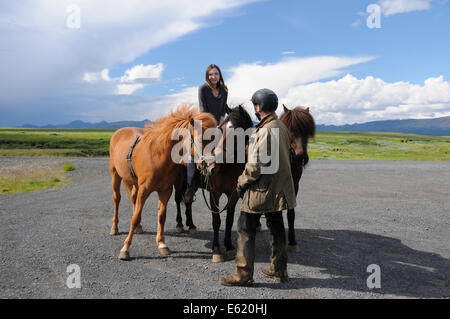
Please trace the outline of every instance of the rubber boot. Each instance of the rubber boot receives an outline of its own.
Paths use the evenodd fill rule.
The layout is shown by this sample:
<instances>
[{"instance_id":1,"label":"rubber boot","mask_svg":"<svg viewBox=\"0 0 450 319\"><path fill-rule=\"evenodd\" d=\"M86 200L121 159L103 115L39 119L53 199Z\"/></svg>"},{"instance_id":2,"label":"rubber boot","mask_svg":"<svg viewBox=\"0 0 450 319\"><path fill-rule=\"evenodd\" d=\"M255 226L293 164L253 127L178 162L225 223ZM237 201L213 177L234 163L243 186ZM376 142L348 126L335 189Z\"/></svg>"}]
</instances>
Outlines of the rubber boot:
<instances>
[{"instance_id":1,"label":"rubber boot","mask_svg":"<svg viewBox=\"0 0 450 319\"><path fill-rule=\"evenodd\" d=\"M225 277L220 279L219 283L226 286L252 286L254 282L253 277L255 253L255 242L257 215L241 212L238 222L238 241L236 257L236 270L234 275Z\"/></svg>"},{"instance_id":2,"label":"rubber boot","mask_svg":"<svg viewBox=\"0 0 450 319\"><path fill-rule=\"evenodd\" d=\"M288 278L287 267L287 256L285 230L282 216L281 212L276 212L272 213L265 214L268 228L269 232L269 241L271 249L271 263L270 267L262 270L262 274L267 277L274 279L280 282L286 282Z\"/></svg>"}]
</instances>

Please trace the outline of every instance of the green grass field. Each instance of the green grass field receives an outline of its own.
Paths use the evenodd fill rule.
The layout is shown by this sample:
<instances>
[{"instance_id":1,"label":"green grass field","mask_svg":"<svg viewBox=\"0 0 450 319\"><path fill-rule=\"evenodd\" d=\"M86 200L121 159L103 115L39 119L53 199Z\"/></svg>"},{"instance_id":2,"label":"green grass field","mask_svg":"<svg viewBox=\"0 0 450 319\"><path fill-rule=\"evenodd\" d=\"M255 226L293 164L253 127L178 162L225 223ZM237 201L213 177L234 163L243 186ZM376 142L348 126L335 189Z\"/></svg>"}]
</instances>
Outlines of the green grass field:
<instances>
[{"instance_id":1,"label":"green grass field","mask_svg":"<svg viewBox=\"0 0 450 319\"><path fill-rule=\"evenodd\" d=\"M424 136L411 134L393 133L371 132L330 132L322 131L317 133L316 138L311 141L308 148L310 157L314 159L332 159L347 160L362 159L385 160L422 161L450 161L450 137L446 137Z\"/></svg>"},{"instance_id":2,"label":"green grass field","mask_svg":"<svg viewBox=\"0 0 450 319\"><path fill-rule=\"evenodd\" d=\"M71 171L76 169L73 164L67 162L62 164L61 168L56 167L52 168L33 170L26 170L17 172L3 172L0 166L0 194L12 194L17 193L41 191L46 189L50 189L63 186L70 183L70 178L63 172Z\"/></svg>"},{"instance_id":3,"label":"green grass field","mask_svg":"<svg viewBox=\"0 0 450 319\"><path fill-rule=\"evenodd\" d=\"M385 160L428 161L450 161L450 137L438 137L396 133L362 132L336 132L320 131L309 143L309 154L312 159L330 159L347 160L362 159ZM0 128L0 156L61 156L70 157L74 156L87 157L107 157L109 153L109 141L114 130L66 130L42 129Z\"/></svg>"},{"instance_id":4,"label":"green grass field","mask_svg":"<svg viewBox=\"0 0 450 319\"><path fill-rule=\"evenodd\" d=\"M115 130L74 130L34 129L0 128L0 156L47 156L54 157L58 156L67 157L100 157L109 155L109 139Z\"/></svg>"}]
</instances>

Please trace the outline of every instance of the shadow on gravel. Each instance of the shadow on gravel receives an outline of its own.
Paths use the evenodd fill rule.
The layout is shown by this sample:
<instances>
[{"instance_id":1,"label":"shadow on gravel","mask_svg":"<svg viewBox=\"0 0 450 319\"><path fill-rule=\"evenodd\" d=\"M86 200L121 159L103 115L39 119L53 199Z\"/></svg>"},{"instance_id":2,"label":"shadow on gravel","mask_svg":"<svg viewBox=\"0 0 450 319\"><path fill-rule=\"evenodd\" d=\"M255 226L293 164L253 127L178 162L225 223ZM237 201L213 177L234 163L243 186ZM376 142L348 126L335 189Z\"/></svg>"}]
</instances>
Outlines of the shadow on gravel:
<instances>
[{"instance_id":1,"label":"shadow on gravel","mask_svg":"<svg viewBox=\"0 0 450 319\"><path fill-rule=\"evenodd\" d=\"M321 269L320 273L325 274L324 278L291 278L287 285L271 284L265 286L275 289L290 289L294 286L300 288L330 288L414 297L431 298L450 297L450 261L438 254L415 250L405 245L398 239L356 231L344 230L331 230L297 229L296 234L300 249L298 253L289 254L288 262ZM372 272L367 272L367 267L372 264L380 265L381 272L381 288L368 289L366 281ZM268 262L265 258L262 262Z\"/></svg>"},{"instance_id":2,"label":"shadow on gravel","mask_svg":"<svg viewBox=\"0 0 450 319\"><path fill-rule=\"evenodd\" d=\"M292 271L287 284L256 282L254 287L263 287L277 290L314 288L335 289L366 292L421 298L450 298L450 261L439 254L415 250L405 245L398 239L358 231L345 230L296 229L296 236L301 252L289 253L288 260L288 273L290 264L295 264L316 269L302 269L302 277L292 277ZM270 263L270 256L267 229L257 233L255 263ZM164 234L169 237L183 237L205 241L204 247L211 250L213 235L213 231L201 231L196 234L180 233L168 231ZM380 266L381 272L381 288L368 289L367 284L367 278L372 274L366 270L371 263ZM199 259L210 260L213 252L185 251L174 251L169 257L184 259ZM131 259L162 259L168 257L164 256L149 257L139 256ZM236 247L237 234L233 230L231 239ZM220 234L222 252L226 251L223 245L223 230ZM156 232L144 232L144 235L156 236ZM255 280L259 275L257 265L255 271Z\"/></svg>"}]
</instances>

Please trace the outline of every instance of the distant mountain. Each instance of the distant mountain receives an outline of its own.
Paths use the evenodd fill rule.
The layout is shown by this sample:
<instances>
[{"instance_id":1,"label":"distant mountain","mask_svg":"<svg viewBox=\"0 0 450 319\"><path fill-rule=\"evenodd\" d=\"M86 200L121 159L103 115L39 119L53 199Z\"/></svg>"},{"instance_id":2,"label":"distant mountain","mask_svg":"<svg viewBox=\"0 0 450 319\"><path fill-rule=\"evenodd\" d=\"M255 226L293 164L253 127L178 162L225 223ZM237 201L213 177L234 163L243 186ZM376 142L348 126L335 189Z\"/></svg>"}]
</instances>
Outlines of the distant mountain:
<instances>
[{"instance_id":1,"label":"distant mountain","mask_svg":"<svg viewBox=\"0 0 450 319\"><path fill-rule=\"evenodd\" d=\"M417 119L395 120L376 121L358 124L348 124L339 126L331 125L317 125L317 131L363 131L386 132L397 132L424 135L439 136L450 136L450 116L432 119ZM130 121L108 122L104 121L96 123L89 123L77 120L65 125L53 125L39 126L27 124L20 126L24 128L36 128L59 129L116 129L128 126L143 128L151 120L135 121Z\"/></svg>"},{"instance_id":2,"label":"distant mountain","mask_svg":"<svg viewBox=\"0 0 450 319\"><path fill-rule=\"evenodd\" d=\"M148 119L141 121L130 121L108 122L104 121L96 123L90 123L77 120L64 125L52 125L38 126L30 124L26 124L20 127L25 128L34 128L57 129L118 129L122 127L127 127L127 126L144 128L146 123L152 122Z\"/></svg>"},{"instance_id":3,"label":"distant mountain","mask_svg":"<svg viewBox=\"0 0 450 319\"><path fill-rule=\"evenodd\" d=\"M348 124L339 126L331 125L317 125L317 131L363 131L386 132L397 132L413 134L437 136L450 136L450 116L445 117L430 119L417 119L395 120L376 121L358 124Z\"/></svg>"}]
</instances>

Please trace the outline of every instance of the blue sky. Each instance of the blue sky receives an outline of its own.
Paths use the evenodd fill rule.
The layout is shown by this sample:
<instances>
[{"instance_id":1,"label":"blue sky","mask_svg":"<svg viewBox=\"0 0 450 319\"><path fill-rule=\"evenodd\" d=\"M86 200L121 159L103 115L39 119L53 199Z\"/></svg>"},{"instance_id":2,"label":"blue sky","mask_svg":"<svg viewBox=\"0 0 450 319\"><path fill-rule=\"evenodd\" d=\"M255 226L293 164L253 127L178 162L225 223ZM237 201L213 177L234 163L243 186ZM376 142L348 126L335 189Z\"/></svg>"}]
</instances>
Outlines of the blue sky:
<instances>
[{"instance_id":1,"label":"blue sky","mask_svg":"<svg viewBox=\"0 0 450 319\"><path fill-rule=\"evenodd\" d=\"M384 119L415 118L430 118L450 115L450 42L447 37L450 30L450 0L377 0L367 1L345 0L291 1L222 0L172 1L107 1L61 1L38 0L20 2L0 3L0 66L4 72L0 85L0 126L14 126L24 124L61 124L80 119L88 122L153 119L163 115L181 103L197 104L197 87L203 83L206 66L213 62L221 67L228 87L230 104L244 103L251 110L248 100L256 89L266 86L276 91L281 102L291 107L302 105L309 106L318 124L342 124ZM373 3L380 9L381 28L368 28L367 23L370 14L365 9ZM69 28L66 21L75 14L81 27ZM79 15L68 9L69 4L76 4L80 10Z\"/></svg>"}]
</instances>

